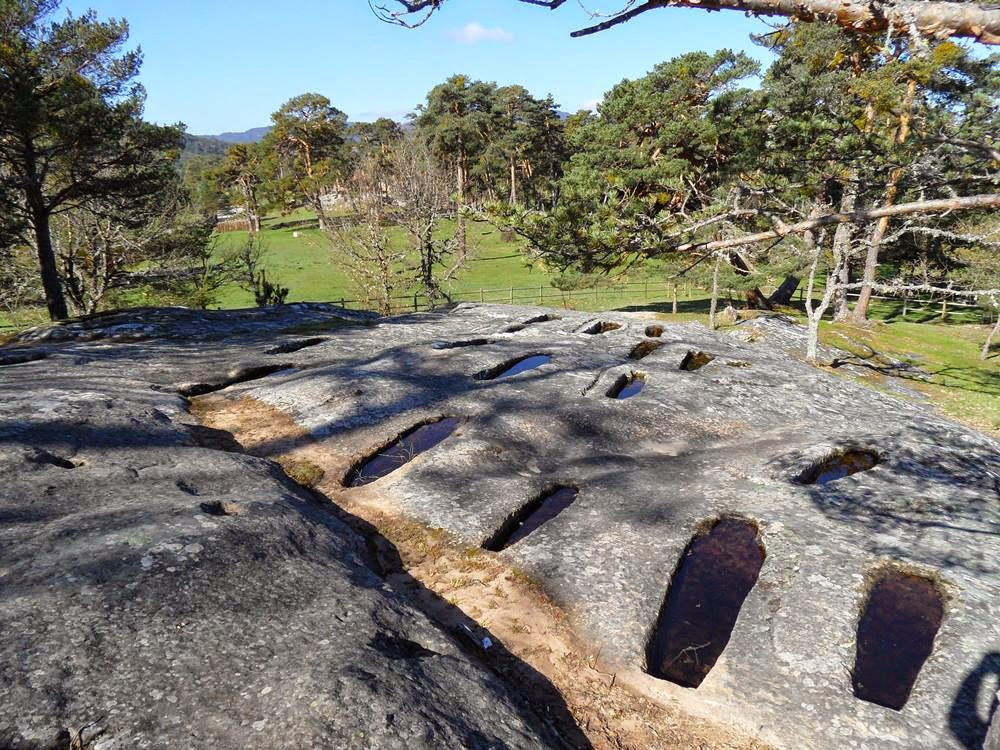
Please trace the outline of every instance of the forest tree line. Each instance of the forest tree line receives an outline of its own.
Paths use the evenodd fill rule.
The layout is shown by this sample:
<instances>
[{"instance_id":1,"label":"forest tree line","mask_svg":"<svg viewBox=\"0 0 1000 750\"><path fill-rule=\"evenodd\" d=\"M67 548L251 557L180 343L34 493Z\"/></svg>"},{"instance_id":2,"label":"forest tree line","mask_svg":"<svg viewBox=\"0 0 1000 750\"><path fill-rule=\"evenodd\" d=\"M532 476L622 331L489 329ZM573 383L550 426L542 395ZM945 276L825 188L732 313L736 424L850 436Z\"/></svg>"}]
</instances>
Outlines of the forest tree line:
<instances>
[{"instance_id":1,"label":"forest tree line","mask_svg":"<svg viewBox=\"0 0 1000 750\"><path fill-rule=\"evenodd\" d=\"M806 311L814 324L829 307L837 319L866 320L872 292L922 289L998 305L1000 225L996 217L1000 171L999 56L977 54L964 44L912 34L860 33L829 24L790 21L753 40L775 54L766 70L745 54L726 50L683 54L607 91L595 112L561 113L552 97L456 74L433 88L407 122L351 123L326 95L305 92L273 112L271 129L260 143L233 145L224 156L202 155L180 160L184 128L155 126L143 121L138 55L125 49L127 23L100 21L91 14L50 23L58 0L20 0L2 10L3 33L18 42L1 50L4 118L0 131L0 247L6 259L0 283L7 306L44 299L53 318L92 311L114 299L114 290L139 283L160 284L186 303L207 305L234 267L262 302L281 301L281 293L269 293L253 247L225 265L211 251L212 223L228 207L239 206L253 235L265 213L307 207L315 214L351 277L374 307L383 308L394 291L418 280L432 299L447 300L447 286L466 261L468 220L485 219L526 240L531 257L565 274L621 274L640 265L669 279L696 276L708 285L741 288L754 308L786 303L800 282L823 293ZM348 212L359 223L348 230L328 218L331 210ZM402 228L407 246L389 241L389 227ZM765 297L759 287L782 281L777 293ZM861 294L851 310L848 292Z\"/></svg>"}]
</instances>

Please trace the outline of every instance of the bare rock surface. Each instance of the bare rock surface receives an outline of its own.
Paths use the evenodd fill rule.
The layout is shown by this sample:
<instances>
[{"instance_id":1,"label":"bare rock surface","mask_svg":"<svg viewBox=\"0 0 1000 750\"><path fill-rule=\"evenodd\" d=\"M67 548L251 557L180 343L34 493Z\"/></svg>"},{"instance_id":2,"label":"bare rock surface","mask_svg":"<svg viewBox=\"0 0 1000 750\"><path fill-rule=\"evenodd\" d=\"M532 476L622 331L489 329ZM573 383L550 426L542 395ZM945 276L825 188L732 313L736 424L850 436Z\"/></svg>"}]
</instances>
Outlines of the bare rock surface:
<instances>
[{"instance_id":1,"label":"bare rock surface","mask_svg":"<svg viewBox=\"0 0 1000 750\"><path fill-rule=\"evenodd\" d=\"M665 702L736 723L778 746L792 748L981 748L987 735L1000 640L1000 447L986 436L931 413L925 406L862 387L788 356L805 334L789 324L760 324L748 335L717 334L698 324L658 324L660 336L645 337L649 321L614 312L597 315L512 306L462 304L448 311L331 326L295 324L296 314L323 318L321 307L274 312L257 329L233 312L204 320L205 338L169 336L169 322L134 342L104 335L36 332L0 352L21 362L3 367L4 514L0 579L7 605L0 614L4 637L0 694L12 738L97 720L126 727L128 712L101 719L121 704L155 722L139 732L255 731L263 717L299 716L303 741L270 717L261 728L273 744L304 744L359 731L354 747L381 744L443 744L467 731L482 744L530 745L535 740L502 691L379 584L344 532L256 460L195 445L178 392L253 398L283 412L351 467L423 421L455 416L462 424L449 438L365 489L384 493L400 512L477 545L486 543L529 502L557 484L579 489L572 505L501 553L539 581L614 668L639 671L673 575L692 538L712 520L729 515L756 523L767 556L720 659L697 690L647 676L637 684ZM905 706L899 711L856 698L852 686L858 622L874 578L887 569L931 579L943 596L944 620ZM847 449L874 453L877 465L825 484L807 483L823 461ZM370 645L384 629L419 647L394 660ZM545 355L547 363L511 377L488 379L523 358ZM644 388L626 401L610 397L619 381L642 375ZM220 518L200 510L203 503L236 503L250 512ZM391 721L378 700L394 695Z\"/></svg>"},{"instance_id":2,"label":"bare rock surface","mask_svg":"<svg viewBox=\"0 0 1000 750\"><path fill-rule=\"evenodd\" d=\"M339 309L312 306L231 314L149 311L111 320L107 329L87 321L27 335L0 355L16 351L37 355L0 367L0 597L0 748L472 747L562 747L561 743L495 676L386 583L371 566L365 539L289 480L269 461L223 450L224 442L195 425L175 384L223 378L278 343L302 338L277 332L307 323L334 329L345 322Z\"/></svg>"}]
</instances>

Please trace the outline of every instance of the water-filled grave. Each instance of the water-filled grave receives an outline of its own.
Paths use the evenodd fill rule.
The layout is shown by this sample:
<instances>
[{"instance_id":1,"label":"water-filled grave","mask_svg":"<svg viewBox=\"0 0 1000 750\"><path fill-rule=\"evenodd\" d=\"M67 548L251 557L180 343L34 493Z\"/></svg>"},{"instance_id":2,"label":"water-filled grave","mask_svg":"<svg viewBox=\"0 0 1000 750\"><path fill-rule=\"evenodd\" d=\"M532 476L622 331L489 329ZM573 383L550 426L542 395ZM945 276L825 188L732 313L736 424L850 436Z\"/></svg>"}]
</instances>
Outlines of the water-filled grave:
<instances>
[{"instance_id":1,"label":"water-filled grave","mask_svg":"<svg viewBox=\"0 0 1000 750\"><path fill-rule=\"evenodd\" d=\"M656 627L647 649L647 670L651 675L688 687L698 687L715 664L729 640L745 598L755 585L766 555L758 536L758 528L752 521L727 517L719 520L705 533L696 535L685 551L671 581Z\"/></svg>"},{"instance_id":2,"label":"water-filled grave","mask_svg":"<svg viewBox=\"0 0 1000 750\"><path fill-rule=\"evenodd\" d=\"M488 380L508 378L549 363L552 359L551 355L545 354L530 354L512 359L494 367L476 373L473 377L477 380Z\"/></svg>"},{"instance_id":3,"label":"water-filled grave","mask_svg":"<svg viewBox=\"0 0 1000 750\"><path fill-rule=\"evenodd\" d=\"M637 372L633 371L626 374L621 375L606 393L606 397L618 400L624 400L632 397L638 394L644 387L646 383L646 374L642 372Z\"/></svg>"},{"instance_id":4,"label":"water-filled grave","mask_svg":"<svg viewBox=\"0 0 1000 750\"><path fill-rule=\"evenodd\" d=\"M900 711L908 700L922 666L933 650L934 640L944 616L943 596L937 585L928 578L901 571L885 573L874 581L859 622L856 643L856 657L852 678L855 697Z\"/></svg>"}]
</instances>

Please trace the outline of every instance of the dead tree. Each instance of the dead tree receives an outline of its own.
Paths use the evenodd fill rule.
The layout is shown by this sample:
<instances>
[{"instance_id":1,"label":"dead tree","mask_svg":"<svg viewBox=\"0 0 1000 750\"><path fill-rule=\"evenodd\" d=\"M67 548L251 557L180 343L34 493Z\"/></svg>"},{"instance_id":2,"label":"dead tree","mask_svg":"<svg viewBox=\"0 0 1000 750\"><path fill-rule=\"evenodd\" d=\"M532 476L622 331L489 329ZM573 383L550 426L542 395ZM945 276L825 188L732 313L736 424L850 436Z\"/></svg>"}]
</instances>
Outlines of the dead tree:
<instances>
[{"instance_id":1,"label":"dead tree","mask_svg":"<svg viewBox=\"0 0 1000 750\"><path fill-rule=\"evenodd\" d=\"M393 243L387 229L390 201L387 184L389 165L380 156L368 156L361 161L345 185L344 198L354 220L328 227L326 231L332 243L332 251L335 262L343 268L364 303L385 316L393 312L393 299L406 288L404 269L407 254L404 249Z\"/></svg>"},{"instance_id":2,"label":"dead tree","mask_svg":"<svg viewBox=\"0 0 1000 750\"><path fill-rule=\"evenodd\" d=\"M463 216L455 216L459 208L454 201L451 176L441 169L427 147L416 140L408 139L397 145L392 157L393 170L387 185L392 204L391 218L403 231L417 263L417 279L432 306L450 298L444 288L464 265L466 237ZM453 217L458 219L455 231L444 231L443 221Z\"/></svg>"}]
</instances>

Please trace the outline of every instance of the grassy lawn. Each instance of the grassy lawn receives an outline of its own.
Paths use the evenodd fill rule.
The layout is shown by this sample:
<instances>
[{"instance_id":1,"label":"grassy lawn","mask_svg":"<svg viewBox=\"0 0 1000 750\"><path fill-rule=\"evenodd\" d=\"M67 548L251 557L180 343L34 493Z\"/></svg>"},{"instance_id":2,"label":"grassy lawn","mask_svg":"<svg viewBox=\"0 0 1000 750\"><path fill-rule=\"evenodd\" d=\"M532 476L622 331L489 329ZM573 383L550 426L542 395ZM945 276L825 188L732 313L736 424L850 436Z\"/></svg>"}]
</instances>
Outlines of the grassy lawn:
<instances>
[{"instance_id":1,"label":"grassy lawn","mask_svg":"<svg viewBox=\"0 0 1000 750\"><path fill-rule=\"evenodd\" d=\"M1000 436L1000 347L994 345L992 354L985 362L979 358L981 348L990 327L986 325L945 325L938 323L893 322L865 328L843 324L823 324L821 331L822 342L850 351L861 358L871 358L874 352L885 354L914 366L930 376L928 380L909 379L907 385L926 394L944 413L995 436ZM878 373L874 371L871 377L878 381Z\"/></svg>"},{"instance_id":2,"label":"grassy lawn","mask_svg":"<svg viewBox=\"0 0 1000 750\"><path fill-rule=\"evenodd\" d=\"M560 275L538 263L529 263L523 252L523 240L505 241L497 229L486 223L470 222L468 229L469 255L465 266L446 288L456 301L510 302L513 288L514 302L589 310L601 310L666 298L663 289L647 293L634 275L628 289L610 278L599 278L600 287L563 292L553 285ZM261 236L263 247L263 263L271 279L290 289L288 301L348 301L348 308L364 307L360 302L350 303L359 296L350 281L337 267L330 241L315 225L312 215L304 211L285 216L270 217L264 221ZM253 306L253 296L234 283L221 290L217 306L226 309ZM240 247L247 238L246 232L228 232L217 237L217 253L222 254ZM407 297L420 290L416 286L401 290L400 297ZM443 222L442 234L454 232L453 222ZM394 241L404 243L402 232L389 230ZM400 309L413 309L410 301L400 299ZM425 302L417 299L422 310Z\"/></svg>"}]
</instances>

